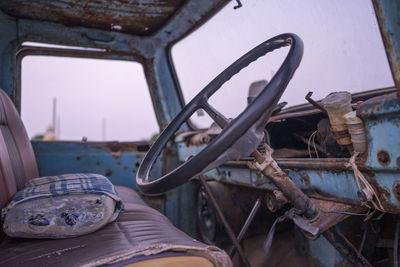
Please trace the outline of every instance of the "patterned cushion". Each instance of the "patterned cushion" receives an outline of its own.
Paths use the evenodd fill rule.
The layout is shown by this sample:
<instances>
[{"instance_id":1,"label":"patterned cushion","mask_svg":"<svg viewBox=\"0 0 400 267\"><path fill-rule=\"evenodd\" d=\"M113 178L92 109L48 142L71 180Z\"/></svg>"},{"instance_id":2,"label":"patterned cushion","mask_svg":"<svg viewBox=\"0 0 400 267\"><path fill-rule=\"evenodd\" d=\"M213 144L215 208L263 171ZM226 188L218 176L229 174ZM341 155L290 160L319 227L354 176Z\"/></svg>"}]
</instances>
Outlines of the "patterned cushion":
<instances>
[{"instance_id":1,"label":"patterned cushion","mask_svg":"<svg viewBox=\"0 0 400 267\"><path fill-rule=\"evenodd\" d=\"M106 177L96 174L65 174L67 175L50 176L33 179L26 184L24 188L16 193L12 200L2 211L3 230L8 235L14 237L37 238L67 238L89 233L97 230L110 222L114 221L123 211L123 204L115 188L112 184Z\"/></svg>"}]
</instances>

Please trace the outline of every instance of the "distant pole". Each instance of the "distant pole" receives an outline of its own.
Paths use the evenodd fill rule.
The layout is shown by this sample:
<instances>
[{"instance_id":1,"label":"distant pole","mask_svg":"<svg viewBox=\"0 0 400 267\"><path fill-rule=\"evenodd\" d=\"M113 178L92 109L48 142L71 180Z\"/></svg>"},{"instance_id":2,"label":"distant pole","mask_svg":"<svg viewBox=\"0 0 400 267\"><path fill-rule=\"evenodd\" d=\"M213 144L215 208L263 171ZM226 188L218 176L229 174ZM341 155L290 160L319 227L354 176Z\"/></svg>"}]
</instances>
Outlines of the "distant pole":
<instances>
[{"instance_id":1,"label":"distant pole","mask_svg":"<svg viewBox=\"0 0 400 267\"><path fill-rule=\"evenodd\" d=\"M54 134L56 134L57 124L57 109L56 104L57 106L57 100L55 96L53 99L53 104L52 121L52 125L54 130ZM57 138L57 135L56 136Z\"/></svg>"},{"instance_id":2,"label":"distant pole","mask_svg":"<svg viewBox=\"0 0 400 267\"><path fill-rule=\"evenodd\" d=\"M106 120L104 117L102 120L102 141L105 141L106 139Z\"/></svg>"}]
</instances>

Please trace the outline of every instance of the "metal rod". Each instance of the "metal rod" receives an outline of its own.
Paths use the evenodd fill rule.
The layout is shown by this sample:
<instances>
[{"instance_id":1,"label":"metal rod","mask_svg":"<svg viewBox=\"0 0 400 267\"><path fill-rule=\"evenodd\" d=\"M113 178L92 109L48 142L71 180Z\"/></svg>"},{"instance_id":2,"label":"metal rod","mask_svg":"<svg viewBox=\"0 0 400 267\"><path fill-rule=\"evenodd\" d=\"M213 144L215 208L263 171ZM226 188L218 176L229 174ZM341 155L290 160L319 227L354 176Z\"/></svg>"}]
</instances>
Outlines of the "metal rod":
<instances>
[{"instance_id":1,"label":"metal rod","mask_svg":"<svg viewBox=\"0 0 400 267\"><path fill-rule=\"evenodd\" d=\"M358 252L361 254L364 247L364 246L366 239L368 231L368 227L369 226L365 225L365 229L363 233L362 239L359 247Z\"/></svg>"},{"instance_id":2,"label":"metal rod","mask_svg":"<svg viewBox=\"0 0 400 267\"><path fill-rule=\"evenodd\" d=\"M261 197L259 197L255 203L243 226L237 238L238 243L240 243L243 239L249 227L258 211L260 206L261 206ZM236 250L235 246L232 246L229 252L229 255L232 259L236 252Z\"/></svg>"},{"instance_id":3,"label":"metal rod","mask_svg":"<svg viewBox=\"0 0 400 267\"><path fill-rule=\"evenodd\" d=\"M337 250L343 257L344 258L354 266L358 266L363 267L365 266L372 267L372 266L369 261L362 256L357 250L344 236L344 235L339 232L335 226L334 226L323 233L323 235Z\"/></svg>"},{"instance_id":4,"label":"metal rod","mask_svg":"<svg viewBox=\"0 0 400 267\"><path fill-rule=\"evenodd\" d=\"M236 239L236 237L233 232L230 226L223 213L214 197L210 188L202 176L199 176L198 178L205 189L207 194L211 201L216 211L218 216L222 222L225 229L234 246L236 247L241 258L245 264L247 266L251 267L251 266L247 258L244 253L244 252L239 243Z\"/></svg>"},{"instance_id":5,"label":"metal rod","mask_svg":"<svg viewBox=\"0 0 400 267\"><path fill-rule=\"evenodd\" d=\"M295 208L305 212L304 213L305 217L309 219L315 219L319 214L319 209L307 195L289 178L287 174L282 171L271 174L267 173L265 168L262 172L265 176L273 182L284 195L294 206ZM256 150L251 154L259 164L262 164L265 160L263 155L258 151Z\"/></svg>"},{"instance_id":6,"label":"metal rod","mask_svg":"<svg viewBox=\"0 0 400 267\"><path fill-rule=\"evenodd\" d=\"M321 105L311 98L311 97L313 93L314 92L308 92L308 93L305 98L309 103L315 107L320 110L324 113L327 114L327 112Z\"/></svg>"},{"instance_id":7,"label":"metal rod","mask_svg":"<svg viewBox=\"0 0 400 267\"><path fill-rule=\"evenodd\" d=\"M237 5L234 6L233 9L237 9L243 6L242 5L242 4L240 0L236 0L237 4Z\"/></svg>"}]
</instances>

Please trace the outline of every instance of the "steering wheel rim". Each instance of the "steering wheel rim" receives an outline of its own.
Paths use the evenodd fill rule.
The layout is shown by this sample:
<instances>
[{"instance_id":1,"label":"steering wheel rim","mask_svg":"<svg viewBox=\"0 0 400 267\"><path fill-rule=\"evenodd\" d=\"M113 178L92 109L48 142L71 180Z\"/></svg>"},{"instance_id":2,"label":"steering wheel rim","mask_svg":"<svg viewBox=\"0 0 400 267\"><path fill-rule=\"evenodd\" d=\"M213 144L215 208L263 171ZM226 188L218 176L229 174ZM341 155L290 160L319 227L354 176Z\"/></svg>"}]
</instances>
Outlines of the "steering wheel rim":
<instances>
[{"instance_id":1,"label":"steering wheel rim","mask_svg":"<svg viewBox=\"0 0 400 267\"><path fill-rule=\"evenodd\" d=\"M278 102L300 63L303 53L303 42L296 34L290 33L286 33L277 36L265 41L248 52L233 63L216 77L187 104L165 129L151 147L145 156L138 169L136 177L137 186L142 193L149 195L158 195L166 192L186 182L191 178L206 168L209 164L215 160L244 134L259 118L267 113L269 117L274 107ZM207 101L222 85L241 70L259 58L274 50L289 45L291 46L289 51L285 59L279 69L268 84L250 105L224 128L222 132L206 147L200 152L171 171L163 176L153 181L149 181L149 175L152 167L163 149L171 138L184 122L186 122L195 111L201 108L205 109L215 115L214 120L218 123L218 113Z\"/></svg>"}]
</instances>

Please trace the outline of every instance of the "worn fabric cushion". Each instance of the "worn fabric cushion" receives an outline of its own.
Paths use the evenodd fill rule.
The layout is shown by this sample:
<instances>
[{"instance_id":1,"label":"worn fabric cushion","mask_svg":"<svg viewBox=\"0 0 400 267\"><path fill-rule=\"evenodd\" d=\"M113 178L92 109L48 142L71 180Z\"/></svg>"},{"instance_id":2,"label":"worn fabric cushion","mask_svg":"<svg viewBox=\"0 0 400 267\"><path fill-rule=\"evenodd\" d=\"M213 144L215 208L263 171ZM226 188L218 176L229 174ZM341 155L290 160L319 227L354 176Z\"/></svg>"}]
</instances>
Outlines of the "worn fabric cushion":
<instances>
[{"instance_id":1,"label":"worn fabric cushion","mask_svg":"<svg viewBox=\"0 0 400 267\"><path fill-rule=\"evenodd\" d=\"M66 174L68 175L51 176L43 177L34 179L28 182L24 188L16 193L11 202L2 211L3 230L8 235L12 237L39 238L64 238L77 236L89 233L97 230L110 222L114 221L123 211L123 204L115 188L112 184L106 177L96 174Z\"/></svg>"}]
</instances>

